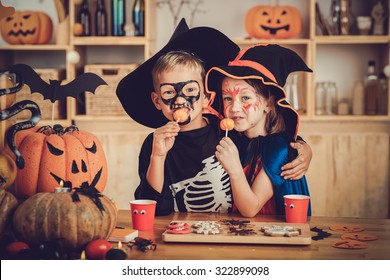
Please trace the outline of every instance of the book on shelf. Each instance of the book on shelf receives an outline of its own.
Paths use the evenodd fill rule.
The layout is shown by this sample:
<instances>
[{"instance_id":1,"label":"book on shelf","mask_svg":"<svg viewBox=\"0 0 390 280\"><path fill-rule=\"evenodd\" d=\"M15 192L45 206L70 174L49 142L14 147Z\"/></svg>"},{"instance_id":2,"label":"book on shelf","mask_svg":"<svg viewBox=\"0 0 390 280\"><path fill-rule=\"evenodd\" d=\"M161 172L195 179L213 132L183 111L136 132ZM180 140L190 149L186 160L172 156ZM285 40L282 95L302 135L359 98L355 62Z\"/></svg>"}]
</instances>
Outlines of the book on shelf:
<instances>
[{"instance_id":1,"label":"book on shelf","mask_svg":"<svg viewBox=\"0 0 390 280\"><path fill-rule=\"evenodd\" d=\"M132 240L137 237L138 237L138 230L130 228L115 228L112 233L108 240L109 241L115 241L128 242Z\"/></svg>"}]
</instances>

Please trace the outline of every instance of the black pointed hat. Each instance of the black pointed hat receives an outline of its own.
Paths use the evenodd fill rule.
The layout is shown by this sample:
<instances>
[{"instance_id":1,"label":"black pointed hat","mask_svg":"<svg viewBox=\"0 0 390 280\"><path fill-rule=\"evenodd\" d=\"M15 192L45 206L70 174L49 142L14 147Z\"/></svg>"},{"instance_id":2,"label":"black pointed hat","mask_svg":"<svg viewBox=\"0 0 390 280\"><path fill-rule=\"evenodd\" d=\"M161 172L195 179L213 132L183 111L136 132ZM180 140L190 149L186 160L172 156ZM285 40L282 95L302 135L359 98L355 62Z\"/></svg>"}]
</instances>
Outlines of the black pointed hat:
<instances>
[{"instance_id":1,"label":"black pointed hat","mask_svg":"<svg viewBox=\"0 0 390 280\"><path fill-rule=\"evenodd\" d=\"M226 64L238 54L240 48L224 34L217 30L209 27L198 27L189 29L185 19L182 19L176 28L168 43L163 48L122 79L117 86L116 93L123 107L129 116L137 122L148 127L155 128L159 127L165 124L167 120L160 111L156 109L151 99L151 94L154 90L153 85L152 70L158 58L167 53L174 50L186 51L198 57L204 62L205 71L208 71L212 66Z\"/></svg>"},{"instance_id":2,"label":"black pointed hat","mask_svg":"<svg viewBox=\"0 0 390 280\"><path fill-rule=\"evenodd\" d=\"M226 76L238 79L259 79L266 85L270 85L276 87L273 92L276 96L277 103L280 107L285 123L287 131L295 139L297 135L299 124L299 114L290 106L286 100L286 94L283 87L289 74L296 71L312 72L299 55L292 50L275 44L258 44L241 50L235 58L227 64L211 68L206 75L206 83L205 81L206 90L214 95L218 94L218 87L222 78ZM220 111L220 98L216 98L213 103L213 107Z\"/></svg>"}]
</instances>

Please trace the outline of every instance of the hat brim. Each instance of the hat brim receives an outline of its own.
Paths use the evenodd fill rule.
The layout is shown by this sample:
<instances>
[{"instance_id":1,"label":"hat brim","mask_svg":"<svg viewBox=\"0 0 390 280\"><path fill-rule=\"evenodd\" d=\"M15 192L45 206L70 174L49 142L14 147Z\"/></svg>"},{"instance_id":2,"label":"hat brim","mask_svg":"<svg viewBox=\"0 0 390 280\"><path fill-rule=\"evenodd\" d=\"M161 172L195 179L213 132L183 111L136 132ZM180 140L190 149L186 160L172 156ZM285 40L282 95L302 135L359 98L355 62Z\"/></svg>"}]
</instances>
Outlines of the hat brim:
<instances>
[{"instance_id":1,"label":"hat brim","mask_svg":"<svg viewBox=\"0 0 390 280\"><path fill-rule=\"evenodd\" d=\"M186 51L193 54L199 58L204 62L206 72L212 67L210 66L227 64L229 60L233 59L241 49L224 34L215 29L207 27L198 27L189 30L177 36L169 41L163 48L133 71L126 76L119 82L116 93L124 109L131 118L142 125L152 128L156 128L164 125L167 121L162 112L155 107L151 99L151 94L154 90L153 85L152 70L158 58L167 53L174 50Z\"/></svg>"},{"instance_id":2,"label":"hat brim","mask_svg":"<svg viewBox=\"0 0 390 280\"><path fill-rule=\"evenodd\" d=\"M272 86L275 88L276 99L286 126L286 132L295 139L297 135L300 121L299 114L286 100L286 94L283 87L282 87L255 69L244 66L221 66L219 67L212 67L206 75L205 85L207 93L210 93L213 99L212 108L219 112L223 112L221 101L221 98L217 98L218 89L223 77L227 76L236 79L257 79L262 81L265 85Z\"/></svg>"}]
</instances>

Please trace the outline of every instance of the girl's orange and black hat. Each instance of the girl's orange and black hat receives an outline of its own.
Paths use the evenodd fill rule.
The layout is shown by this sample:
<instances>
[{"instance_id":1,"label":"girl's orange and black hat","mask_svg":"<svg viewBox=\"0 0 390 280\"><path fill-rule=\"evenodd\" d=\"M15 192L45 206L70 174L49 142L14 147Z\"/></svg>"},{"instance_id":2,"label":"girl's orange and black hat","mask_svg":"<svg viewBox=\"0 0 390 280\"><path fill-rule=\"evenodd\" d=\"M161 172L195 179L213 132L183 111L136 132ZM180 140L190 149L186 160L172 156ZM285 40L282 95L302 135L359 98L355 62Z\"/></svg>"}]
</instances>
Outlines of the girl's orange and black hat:
<instances>
[{"instance_id":1,"label":"girl's orange and black hat","mask_svg":"<svg viewBox=\"0 0 390 280\"><path fill-rule=\"evenodd\" d=\"M313 72L297 53L292 50L276 44L259 44L242 49L236 57L226 65L212 67L207 73L205 84L207 92L211 94L212 104L213 108L217 111L221 110L220 98L215 98L216 94L221 94L219 88L223 77L227 76L236 79L259 79L263 84L275 87L272 92L276 95L277 103L280 107L287 128L287 132L295 138L297 136L299 124L299 114L290 106L286 100L286 94L283 88L290 73L298 71Z\"/></svg>"},{"instance_id":2,"label":"girl's orange and black hat","mask_svg":"<svg viewBox=\"0 0 390 280\"><path fill-rule=\"evenodd\" d=\"M164 125L167 121L161 112L154 105L151 99L151 94L154 90L153 85L152 70L159 57L171 51L186 51L196 56L203 61L206 73L212 66L226 64L237 55L240 50L239 46L218 30L208 27L201 27L189 28L185 20L183 18L176 28L168 43L159 51L122 79L117 86L116 93L124 109L131 118L142 125L152 128L156 128Z\"/></svg>"}]
</instances>

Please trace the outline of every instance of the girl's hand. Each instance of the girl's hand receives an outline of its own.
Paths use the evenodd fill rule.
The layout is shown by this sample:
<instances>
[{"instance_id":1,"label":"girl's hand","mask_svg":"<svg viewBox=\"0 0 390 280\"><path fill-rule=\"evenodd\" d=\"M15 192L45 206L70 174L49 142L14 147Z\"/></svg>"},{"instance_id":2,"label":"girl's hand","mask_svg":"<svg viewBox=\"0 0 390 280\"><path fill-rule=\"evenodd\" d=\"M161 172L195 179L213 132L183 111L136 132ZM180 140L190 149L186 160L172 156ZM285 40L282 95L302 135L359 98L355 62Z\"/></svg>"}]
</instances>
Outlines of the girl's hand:
<instances>
[{"instance_id":1,"label":"girl's hand","mask_svg":"<svg viewBox=\"0 0 390 280\"><path fill-rule=\"evenodd\" d=\"M168 122L167 124L155 130L154 135L153 141L152 156L165 157L169 150L172 148L175 141L175 138L180 130L180 126L175 122Z\"/></svg>"},{"instance_id":2,"label":"girl's hand","mask_svg":"<svg viewBox=\"0 0 390 280\"><path fill-rule=\"evenodd\" d=\"M296 143L290 143L291 147L298 151L298 155L292 162L288 163L280 168L284 171L280 174L286 179L293 180L298 180L302 178L308 170L312 157L312 151L309 145L303 141L298 140Z\"/></svg>"},{"instance_id":3,"label":"girl's hand","mask_svg":"<svg viewBox=\"0 0 390 280\"><path fill-rule=\"evenodd\" d=\"M219 144L216 148L216 152L215 154L217 158L222 165L225 170L229 175L230 176L234 175L235 173L242 172L242 166L240 160L238 151L236 146L233 142L229 137L226 137L222 138Z\"/></svg>"}]
</instances>

